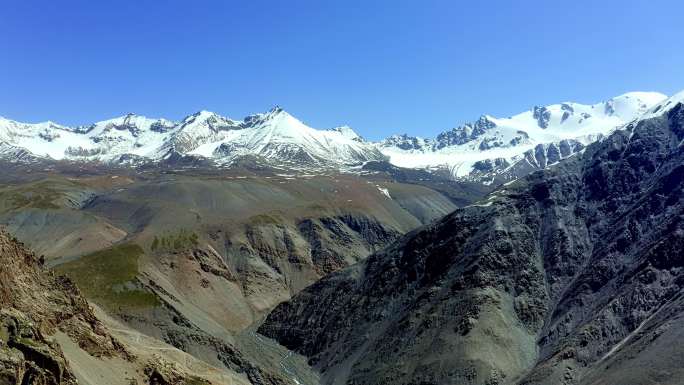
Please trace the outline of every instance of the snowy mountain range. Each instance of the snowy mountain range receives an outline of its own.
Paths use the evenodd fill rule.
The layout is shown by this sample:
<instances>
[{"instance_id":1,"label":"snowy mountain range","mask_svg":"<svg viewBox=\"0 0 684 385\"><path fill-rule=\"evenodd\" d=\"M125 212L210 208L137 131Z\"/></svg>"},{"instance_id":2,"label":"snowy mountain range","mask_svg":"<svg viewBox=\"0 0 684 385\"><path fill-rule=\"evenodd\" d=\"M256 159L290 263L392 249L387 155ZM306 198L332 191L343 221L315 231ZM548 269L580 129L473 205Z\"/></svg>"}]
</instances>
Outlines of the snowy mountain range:
<instances>
[{"instance_id":1,"label":"snowy mountain range","mask_svg":"<svg viewBox=\"0 0 684 385\"><path fill-rule=\"evenodd\" d=\"M230 119L208 111L201 111L175 123L165 119L152 119L132 114L80 127L67 127L51 122L28 124L0 118L0 151L9 152L8 148L23 149L38 157L44 157L59 160L92 161L111 163L137 163L147 161L162 161L176 155L185 155L209 158L220 164L228 164L243 156L257 156L272 161L304 166L348 166L361 164L367 161L385 159L375 145L364 141L352 130L347 127L340 127L329 130L317 130L307 126L280 108L275 108L266 113L252 115L240 121Z\"/></svg>"},{"instance_id":2,"label":"snowy mountain range","mask_svg":"<svg viewBox=\"0 0 684 385\"><path fill-rule=\"evenodd\" d=\"M180 156L207 159L221 166L229 166L244 156L252 156L273 164L299 169L331 168L342 169L357 168L370 161L387 161L399 167L447 170L457 179L467 179L490 183L509 180L521 174L552 164L581 150L586 145L648 112L668 97L652 92L631 92L591 106L572 102L535 107L512 117L500 118L484 115L474 122L465 124L444 132L431 139L402 135L395 135L379 142L366 141L349 127L345 126L324 130L311 128L282 109L277 107L265 113L248 116L242 120L235 120L202 110L177 122L164 119L152 119L132 114L79 127L67 127L51 122L31 124L0 118L0 158L13 161L29 159L45 159L126 164L161 162Z\"/></svg>"},{"instance_id":3,"label":"snowy mountain range","mask_svg":"<svg viewBox=\"0 0 684 385\"><path fill-rule=\"evenodd\" d=\"M380 150L390 158L390 162L398 166L410 168L447 168L455 177L480 179L509 173L516 174L525 169L543 168L575 153L594 141L640 116L667 97L663 94L651 92L632 92L592 105L568 102L546 106L536 106L529 110L508 118L500 118L484 115L474 122L462 125L441 133L435 139L427 139L405 135L395 135L379 143Z\"/></svg>"}]
</instances>

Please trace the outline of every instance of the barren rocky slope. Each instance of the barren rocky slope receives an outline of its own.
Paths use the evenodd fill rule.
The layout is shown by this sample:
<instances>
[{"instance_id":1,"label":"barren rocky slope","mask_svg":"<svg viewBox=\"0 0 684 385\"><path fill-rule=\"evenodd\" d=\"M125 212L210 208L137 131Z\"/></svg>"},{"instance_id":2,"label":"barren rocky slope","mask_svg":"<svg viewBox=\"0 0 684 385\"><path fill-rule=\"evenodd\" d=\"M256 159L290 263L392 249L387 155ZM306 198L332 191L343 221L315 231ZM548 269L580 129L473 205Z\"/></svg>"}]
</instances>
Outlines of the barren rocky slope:
<instances>
[{"instance_id":1,"label":"barren rocky slope","mask_svg":"<svg viewBox=\"0 0 684 385\"><path fill-rule=\"evenodd\" d=\"M42 271L36 258L10 237L7 233L0 231L0 356L0 382L9 384L30 383L58 384L74 383L75 378L70 371L60 348L47 337L59 330L68 334L84 349L96 356L126 355L125 350L107 334L73 284L68 280L56 277Z\"/></svg>"},{"instance_id":2,"label":"barren rocky slope","mask_svg":"<svg viewBox=\"0 0 684 385\"><path fill-rule=\"evenodd\" d=\"M684 105L675 98L655 107L646 117L556 166L535 173L499 189L482 202L455 211L438 222L415 231L360 263L323 279L272 311L259 331L304 355L322 372L325 384L679 384L684 376L684 348L678 342L684 332L684 262L681 251L684 244Z\"/></svg>"},{"instance_id":3,"label":"barren rocky slope","mask_svg":"<svg viewBox=\"0 0 684 385\"><path fill-rule=\"evenodd\" d=\"M257 168L218 171L208 168L134 170L54 163L54 168L35 167L23 170L8 167L0 191L0 220L13 234L45 256L46 265L74 280L87 299L98 306L100 318L111 318L124 332L114 334L128 340L151 339L146 345L167 349L176 348L213 367L239 373L254 384L317 383L316 375L302 359L281 346L255 335L252 328L269 310L324 275L361 260L412 229L449 212L480 194L479 190L461 191L456 183L436 178L426 186L411 181L397 182L392 175L379 171L366 171L364 176L333 173L316 175ZM296 376L282 370L284 364Z\"/></svg>"},{"instance_id":4,"label":"barren rocky slope","mask_svg":"<svg viewBox=\"0 0 684 385\"><path fill-rule=\"evenodd\" d=\"M210 384L209 380L190 372L172 359L167 359L113 337L109 330L97 317L74 283L67 278L56 276L42 267L42 261L7 233L0 229L0 385L64 385L87 384L91 385L110 384L115 385L146 384L171 385ZM224 371L220 381L213 382L219 384L248 383L237 375Z\"/></svg>"}]
</instances>

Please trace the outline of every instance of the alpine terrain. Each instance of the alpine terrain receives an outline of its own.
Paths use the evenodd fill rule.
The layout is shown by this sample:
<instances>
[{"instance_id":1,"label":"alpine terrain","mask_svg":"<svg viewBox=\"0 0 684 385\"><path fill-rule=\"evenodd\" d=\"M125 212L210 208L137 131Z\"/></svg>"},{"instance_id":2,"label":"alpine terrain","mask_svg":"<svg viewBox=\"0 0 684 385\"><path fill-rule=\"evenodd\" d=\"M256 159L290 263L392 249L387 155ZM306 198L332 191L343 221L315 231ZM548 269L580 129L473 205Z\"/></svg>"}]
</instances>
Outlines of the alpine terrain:
<instances>
[{"instance_id":1,"label":"alpine terrain","mask_svg":"<svg viewBox=\"0 0 684 385\"><path fill-rule=\"evenodd\" d=\"M437 169L446 169L455 178L478 181L488 184L505 182L555 163L580 151L587 145L640 116L654 105L667 97L663 94L651 92L633 92L618 96L597 104L587 105L571 102L535 107L528 111L506 118L497 118L483 114L477 121L465 124L441 133L435 139L427 139L405 135L395 135L379 143L380 151L389 157L390 162L401 167Z\"/></svg>"},{"instance_id":2,"label":"alpine terrain","mask_svg":"<svg viewBox=\"0 0 684 385\"><path fill-rule=\"evenodd\" d=\"M535 108L510 118L483 117L429 139L395 136L377 142L367 141L346 126L325 130L313 129L278 107L237 121L204 110L177 121L129 115L77 128L51 123L28 124L0 118L0 278L0 384L140 384L240 384L273 385L364 384L570 384L676 382L683 353L668 342L679 336L681 269L679 261L682 173L682 93L671 97L637 91L593 105L566 103Z\"/></svg>"},{"instance_id":3,"label":"alpine terrain","mask_svg":"<svg viewBox=\"0 0 684 385\"><path fill-rule=\"evenodd\" d=\"M51 122L28 124L0 118L0 157L15 161L43 159L139 166L147 164L181 164L205 162L216 167L230 167L247 158L260 163L297 170L317 171L331 169L353 172L373 164L387 162L402 168L423 169L454 178L491 185L505 182L555 163L576 153L589 144L636 118L666 97L662 94L650 92L632 92L592 105L569 102L537 107L509 118L495 118L486 114L474 122L465 124L444 132L432 139L399 135L392 136L377 143L366 141L348 126L319 130L309 127L279 107L264 113L249 116L242 120L235 120L207 111L201 111L176 122L131 114L81 127L67 127Z\"/></svg>"},{"instance_id":4,"label":"alpine terrain","mask_svg":"<svg viewBox=\"0 0 684 385\"><path fill-rule=\"evenodd\" d=\"M681 384L684 377L684 347L679 343L684 333L684 260L681 252L684 242L684 91L648 109L641 117L563 161L502 186L480 202L459 209L432 224L413 231L358 264L323 278L271 312L258 331L309 358L310 363L321 372L323 384Z\"/></svg>"},{"instance_id":5,"label":"alpine terrain","mask_svg":"<svg viewBox=\"0 0 684 385\"><path fill-rule=\"evenodd\" d=\"M684 90L684 50L677 49L684 35L684 2L594 2L360 1L31 1L3 1L0 15L0 385L684 385Z\"/></svg>"},{"instance_id":6,"label":"alpine terrain","mask_svg":"<svg viewBox=\"0 0 684 385\"><path fill-rule=\"evenodd\" d=\"M73 282L62 276L56 276L42 267L42 261L6 232L0 231L0 338L0 384L72 385L79 384L184 384L208 384L219 378L223 383L240 384L250 384L245 378L233 372L212 367L170 346L144 338L126 330L113 328L118 324L106 318L104 322L98 318ZM120 337L115 336L114 330L120 333Z\"/></svg>"}]
</instances>

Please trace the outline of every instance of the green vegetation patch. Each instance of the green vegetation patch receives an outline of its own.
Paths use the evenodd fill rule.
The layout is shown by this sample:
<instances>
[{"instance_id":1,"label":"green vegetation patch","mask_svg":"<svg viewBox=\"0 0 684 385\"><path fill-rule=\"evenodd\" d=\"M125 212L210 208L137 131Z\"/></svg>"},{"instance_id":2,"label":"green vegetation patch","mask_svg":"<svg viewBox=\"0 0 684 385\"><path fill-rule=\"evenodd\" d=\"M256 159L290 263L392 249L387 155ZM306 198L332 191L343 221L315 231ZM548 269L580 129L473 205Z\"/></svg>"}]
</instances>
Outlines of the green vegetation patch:
<instances>
[{"instance_id":1,"label":"green vegetation patch","mask_svg":"<svg viewBox=\"0 0 684 385\"><path fill-rule=\"evenodd\" d=\"M253 216L248 219L248 222L253 225L259 226L260 225L275 225L282 224L284 220L281 215L275 212L271 212L273 213L268 213L260 214Z\"/></svg>"},{"instance_id":2,"label":"green vegetation patch","mask_svg":"<svg viewBox=\"0 0 684 385\"><path fill-rule=\"evenodd\" d=\"M29 208L40 209L56 209L63 208L71 193L80 193L89 189L75 182L61 179L47 179L38 181L15 185L0 186L0 211L6 211Z\"/></svg>"},{"instance_id":3,"label":"green vegetation patch","mask_svg":"<svg viewBox=\"0 0 684 385\"><path fill-rule=\"evenodd\" d=\"M136 278L139 272L138 265L138 258L144 254L143 248L135 244L122 244L84 256L77 260L60 265L54 269L58 272L66 275L75 281L86 297L111 310L116 310L136 308L146 308L160 305L158 298L152 293L141 287Z\"/></svg>"},{"instance_id":4,"label":"green vegetation patch","mask_svg":"<svg viewBox=\"0 0 684 385\"><path fill-rule=\"evenodd\" d=\"M8 210L12 210L24 208L49 209L57 209L61 208L55 202L60 198L62 194L56 190L44 185L37 185L26 187L0 192L0 200L3 206Z\"/></svg>"},{"instance_id":5,"label":"green vegetation patch","mask_svg":"<svg viewBox=\"0 0 684 385\"><path fill-rule=\"evenodd\" d=\"M178 232L159 236L155 236L151 244L150 249L153 251L178 251L198 246L198 236L196 233L183 229Z\"/></svg>"},{"instance_id":6,"label":"green vegetation patch","mask_svg":"<svg viewBox=\"0 0 684 385\"><path fill-rule=\"evenodd\" d=\"M4 325L0 324L0 347L2 344L6 344L9 340L10 336L9 330L8 330L6 325Z\"/></svg>"}]
</instances>

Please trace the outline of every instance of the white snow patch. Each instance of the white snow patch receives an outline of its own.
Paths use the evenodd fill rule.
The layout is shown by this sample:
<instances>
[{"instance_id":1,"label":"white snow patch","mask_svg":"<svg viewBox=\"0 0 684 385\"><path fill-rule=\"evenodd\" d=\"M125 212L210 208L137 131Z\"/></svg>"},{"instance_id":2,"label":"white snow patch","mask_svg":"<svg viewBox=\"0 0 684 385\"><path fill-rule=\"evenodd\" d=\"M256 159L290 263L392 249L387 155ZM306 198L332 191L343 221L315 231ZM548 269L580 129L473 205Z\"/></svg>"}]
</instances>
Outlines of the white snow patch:
<instances>
[{"instance_id":1,"label":"white snow patch","mask_svg":"<svg viewBox=\"0 0 684 385\"><path fill-rule=\"evenodd\" d=\"M546 127L540 126L539 116L535 117L532 109L508 118L497 118L485 115L483 118L494 125L475 138L460 145L452 145L439 148L432 145L438 142L415 138L419 145L418 149L403 149L392 145L389 139L378 144L382 153L389 157L392 164L408 168L424 168L445 167L456 177L463 177L470 174L475 163L482 160L502 158L512 163L520 159L522 154L540 144L558 143L563 140L574 140L586 145L591 143L641 116L658 103L664 103L665 95L654 92L631 92L613 98L607 101L591 105L569 102L544 106L542 114L547 114ZM462 126L464 136L472 133L471 127ZM684 99L684 92L672 97Z\"/></svg>"},{"instance_id":2,"label":"white snow patch","mask_svg":"<svg viewBox=\"0 0 684 385\"><path fill-rule=\"evenodd\" d=\"M376 185L376 188L385 196L389 199L393 199L392 198L390 194L388 189L380 186Z\"/></svg>"}]
</instances>

